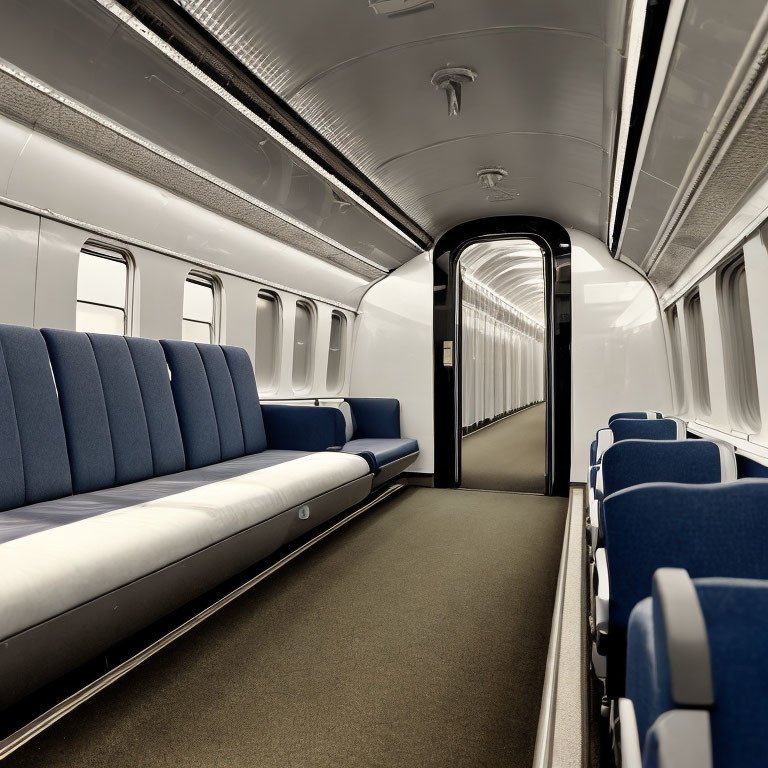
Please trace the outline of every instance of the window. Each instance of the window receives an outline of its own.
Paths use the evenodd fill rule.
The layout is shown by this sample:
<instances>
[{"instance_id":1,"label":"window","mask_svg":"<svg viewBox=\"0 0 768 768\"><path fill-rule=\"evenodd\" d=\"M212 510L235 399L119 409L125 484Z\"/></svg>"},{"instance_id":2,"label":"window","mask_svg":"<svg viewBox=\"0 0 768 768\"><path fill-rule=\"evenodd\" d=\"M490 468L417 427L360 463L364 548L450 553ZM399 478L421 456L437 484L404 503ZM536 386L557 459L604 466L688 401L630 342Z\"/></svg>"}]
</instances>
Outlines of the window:
<instances>
[{"instance_id":1,"label":"window","mask_svg":"<svg viewBox=\"0 0 768 768\"><path fill-rule=\"evenodd\" d=\"M741 431L751 433L759 431L761 424L750 311L744 261L742 256L724 268L719 277L719 287L721 310L721 324L726 365L726 380L729 409L733 427Z\"/></svg>"},{"instance_id":2,"label":"window","mask_svg":"<svg viewBox=\"0 0 768 768\"><path fill-rule=\"evenodd\" d=\"M331 326L326 384L328 391L337 392L342 386L344 379L346 328L346 316L339 312L333 311L331 317Z\"/></svg>"},{"instance_id":3,"label":"window","mask_svg":"<svg viewBox=\"0 0 768 768\"><path fill-rule=\"evenodd\" d=\"M203 274L192 272L186 278L184 290L182 330L182 340L205 343L214 343L216 339L216 325L215 321L216 303L216 287L213 278Z\"/></svg>"},{"instance_id":4,"label":"window","mask_svg":"<svg viewBox=\"0 0 768 768\"><path fill-rule=\"evenodd\" d=\"M671 345L671 356L673 385L677 402L676 404L678 412L684 412L686 409L685 388L683 368L682 341L678 311L677 305L667 310L667 315L668 327Z\"/></svg>"},{"instance_id":5,"label":"window","mask_svg":"<svg viewBox=\"0 0 768 768\"><path fill-rule=\"evenodd\" d=\"M265 392L276 390L276 375L279 368L279 354L281 337L280 320L280 301L276 294L266 291L260 291L257 298L255 368L257 386L259 390Z\"/></svg>"},{"instance_id":6,"label":"window","mask_svg":"<svg viewBox=\"0 0 768 768\"><path fill-rule=\"evenodd\" d=\"M293 356L292 380L294 390L299 391L309 389L312 361L313 309L306 301L298 301L296 305Z\"/></svg>"},{"instance_id":7,"label":"window","mask_svg":"<svg viewBox=\"0 0 768 768\"><path fill-rule=\"evenodd\" d=\"M86 242L80 252L77 277L76 331L82 331L117 334L122 335L128 332L127 320L129 264L127 255Z\"/></svg>"},{"instance_id":8,"label":"window","mask_svg":"<svg viewBox=\"0 0 768 768\"><path fill-rule=\"evenodd\" d=\"M688 299L686 306L686 329L687 333L694 401L697 412L702 415L709 415L711 409L703 317L700 296L698 292Z\"/></svg>"}]
</instances>

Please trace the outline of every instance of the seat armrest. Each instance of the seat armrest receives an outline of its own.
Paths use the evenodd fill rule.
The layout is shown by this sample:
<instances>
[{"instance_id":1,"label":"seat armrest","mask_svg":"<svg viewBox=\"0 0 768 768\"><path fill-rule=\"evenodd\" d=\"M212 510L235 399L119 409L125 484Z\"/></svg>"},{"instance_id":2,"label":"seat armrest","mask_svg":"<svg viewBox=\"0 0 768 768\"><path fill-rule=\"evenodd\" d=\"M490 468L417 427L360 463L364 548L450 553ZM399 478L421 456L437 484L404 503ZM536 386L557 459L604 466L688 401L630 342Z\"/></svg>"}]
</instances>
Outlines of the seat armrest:
<instances>
[{"instance_id":1,"label":"seat armrest","mask_svg":"<svg viewBox=\"0 0 768 768\"><path fill-rule=\"evenodd\" d=\"M605 548L600 547L595 552L595 627L598 632L607 632L609 617L609 603L610 599L609 576L606 552Z\"/></svg>"},{"instance_id":2,"label":"seat armrest","mask_svg":"<svg viewBox=\"0 0 768 768\"><path fill-rule=\"evenodd\" d=\"M374 438L401 438L400 421L400 405L399 400L392 398L346 398L351 410L355 428L353 438L357 439Z\"/></svg>"},{"instance_id":3,"label":"seat armrest","mask_svg":"<svg viewBox=\"0 0 768 768\"><path fill-rule=\"evenodd\" d=\"M613 742L619 744L619 760L617 764L624 768L642 768L641 750L637 722L633 702L625 698L619 698L616 709L618 714L612 725L615 734Z\"/></svg>"},{"instance_id":4,"label":"seat armrest","mask_svg":"<svg viewBox=\"0 0 768 768\"><path fill-rule=\"evenodd\" d=\"M281 405L263 405L262 410L267 438L268 447L272 449L306 451L324 451L330 448L343 446L345 442L345 421L339 408L320 406L316 407Z\"/></svg>"}]
</instances>

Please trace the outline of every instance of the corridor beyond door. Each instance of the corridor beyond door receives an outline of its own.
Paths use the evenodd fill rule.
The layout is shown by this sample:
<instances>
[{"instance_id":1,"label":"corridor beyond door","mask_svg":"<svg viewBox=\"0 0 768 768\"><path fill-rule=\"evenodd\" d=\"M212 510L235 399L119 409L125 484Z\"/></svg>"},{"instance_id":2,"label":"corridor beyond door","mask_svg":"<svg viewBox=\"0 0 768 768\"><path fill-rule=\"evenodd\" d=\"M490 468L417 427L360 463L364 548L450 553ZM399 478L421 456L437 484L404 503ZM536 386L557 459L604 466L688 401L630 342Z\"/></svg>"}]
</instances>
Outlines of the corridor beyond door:
<instances>
[{"instance_id":1,"label":"corridor beyond door","mask_svg":"<svg viewBox=\"0 0 768 768\"><path fill-rule=\"evenodd\" d=\"M461 291L461 396L462 428L460 486L473 489L535 493L546 493L546 318L544 294L544 260L541 248L530 240L517 238L469 245L460 257Z\"/></svg>"}]
</instances>

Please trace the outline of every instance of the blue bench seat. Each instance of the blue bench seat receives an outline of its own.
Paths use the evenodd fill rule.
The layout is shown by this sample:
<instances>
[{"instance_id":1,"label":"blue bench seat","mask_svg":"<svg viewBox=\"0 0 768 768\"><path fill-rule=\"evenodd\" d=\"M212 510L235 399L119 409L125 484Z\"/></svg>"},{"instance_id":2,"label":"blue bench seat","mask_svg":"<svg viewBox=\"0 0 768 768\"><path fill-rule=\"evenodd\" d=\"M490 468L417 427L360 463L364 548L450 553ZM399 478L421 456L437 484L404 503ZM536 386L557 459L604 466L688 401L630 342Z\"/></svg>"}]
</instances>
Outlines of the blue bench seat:
<instances>
[{"instance_id":1,"label":"blue bench seat","mask_svg":"<svg viewBox=\"0 0 768 768\"><path fill-rule=\"evenodd\" d=\"M231 347L0 325L0 573L0 680L0 708L5 707L260 560L322 522L363 500L372 491L373 473L366 457L310 445L309 437L322 433L326 415L305 412L296 430L281 435L260 404L251 363L245 350Z\"/></svg>"}]
</instances>

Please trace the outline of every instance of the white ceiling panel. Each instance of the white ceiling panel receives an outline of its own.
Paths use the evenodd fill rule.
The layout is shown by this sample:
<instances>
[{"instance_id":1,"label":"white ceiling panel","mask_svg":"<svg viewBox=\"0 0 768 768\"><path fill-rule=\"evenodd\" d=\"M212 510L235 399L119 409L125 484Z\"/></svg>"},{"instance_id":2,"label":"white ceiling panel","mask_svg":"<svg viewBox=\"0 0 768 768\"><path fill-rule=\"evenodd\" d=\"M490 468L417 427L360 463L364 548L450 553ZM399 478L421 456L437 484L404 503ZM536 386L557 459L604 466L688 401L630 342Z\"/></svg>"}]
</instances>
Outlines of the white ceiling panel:
<instances>
[{"instance_id":1,"label":"white ceiling panel","mask_svg":"<svg viewBox=\"0 0 768 768\"><path fill-rule=\"evenodd\" d=\"M470 218L516 213L546 216L602 237L605 233L610 159L615 123L625 3L606 0L566 3L556 0L525 0L521 2L434 0L434 8L396 18L375 13L365 0L324 0L320 2L285 3L278 0L176 0L262 80L297 111L433 237ZM476 80L463 86L460 114L449 116L446 94L430 82L434 72L446 66L468 67L476 73ZM492 196L478 186L477 171L492 165L509 172L498 193Z\"/></svg>"}]
</instances>

